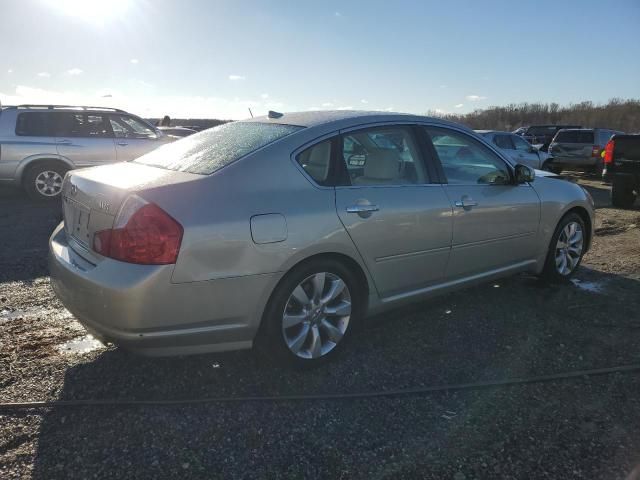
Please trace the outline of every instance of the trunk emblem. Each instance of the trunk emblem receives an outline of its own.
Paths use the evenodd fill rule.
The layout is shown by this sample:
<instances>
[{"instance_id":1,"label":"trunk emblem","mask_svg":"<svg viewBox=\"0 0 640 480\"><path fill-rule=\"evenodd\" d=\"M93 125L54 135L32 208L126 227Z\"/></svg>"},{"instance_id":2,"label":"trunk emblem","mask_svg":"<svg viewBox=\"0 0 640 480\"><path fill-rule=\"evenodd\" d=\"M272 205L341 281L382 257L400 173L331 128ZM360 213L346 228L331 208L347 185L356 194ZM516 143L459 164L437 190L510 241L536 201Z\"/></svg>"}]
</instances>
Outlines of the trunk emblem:
<instances>
[{"instance_id":1,"label":"trunk emblem","mask_svg":"<svg viewBox=\"0 0 640 480\"><path fill-rule=\"evenodd\" d=\"M95 202L98 208L99 209L107 213L108 213L111 207L111 205L109 201L105 199L102 195L98 195Z\"/></svg>"}]
</instances>

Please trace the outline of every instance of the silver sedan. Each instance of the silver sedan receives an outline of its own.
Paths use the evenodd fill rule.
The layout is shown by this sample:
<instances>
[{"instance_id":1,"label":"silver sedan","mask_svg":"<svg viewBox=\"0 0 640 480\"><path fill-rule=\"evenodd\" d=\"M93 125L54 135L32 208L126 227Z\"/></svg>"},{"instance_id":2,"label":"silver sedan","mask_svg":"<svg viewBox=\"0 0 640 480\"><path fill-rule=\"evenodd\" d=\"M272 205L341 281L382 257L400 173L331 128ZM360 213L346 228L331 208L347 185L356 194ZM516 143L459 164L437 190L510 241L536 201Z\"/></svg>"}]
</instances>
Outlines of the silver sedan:
<instances>
[{"instance_id":1,"label":"silver sedan","mask_svg":"<svg viewBox=\"0 0 640 480\"><path fill-rule=\"evenodd\" d=\"M300 366L316 365L337 353L366 316L434 295L521 272L531 272L552 281L566 280L574 273L592 241L594 202L585 190L552 174L513 164L499 149L465 127L438 119L411 115L340 111L278 114L223 125L180 140L130 162L69 172L63 186L64 220L50 238L50 268L53 288L66 307L98 338L148 355L170 355L250 348L259 343L279 359Z\"/></svg>"}]
</instances>

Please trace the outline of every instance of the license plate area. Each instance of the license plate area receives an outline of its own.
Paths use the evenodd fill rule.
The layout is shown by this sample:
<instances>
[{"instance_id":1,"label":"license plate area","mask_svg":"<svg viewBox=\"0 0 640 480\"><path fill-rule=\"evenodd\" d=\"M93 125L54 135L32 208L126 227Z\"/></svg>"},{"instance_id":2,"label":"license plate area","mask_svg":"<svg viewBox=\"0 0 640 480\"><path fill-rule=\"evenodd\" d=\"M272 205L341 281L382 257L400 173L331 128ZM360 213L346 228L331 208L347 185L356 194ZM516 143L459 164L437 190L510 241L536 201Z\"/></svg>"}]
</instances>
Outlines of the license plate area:
<instances>
[{"instance_id":1,"label":"license plate area","mask_svg":"<svg viewBox=\"0 0 640 480\"><path fill-rule=\"evenodd\" d=\"M64 225L65 231L68 237L72 237L81 244L87 246L89 245L89 233L90 209L83 205L71 199L65 198L64 201Z\"/></svg>"}]
</instances>

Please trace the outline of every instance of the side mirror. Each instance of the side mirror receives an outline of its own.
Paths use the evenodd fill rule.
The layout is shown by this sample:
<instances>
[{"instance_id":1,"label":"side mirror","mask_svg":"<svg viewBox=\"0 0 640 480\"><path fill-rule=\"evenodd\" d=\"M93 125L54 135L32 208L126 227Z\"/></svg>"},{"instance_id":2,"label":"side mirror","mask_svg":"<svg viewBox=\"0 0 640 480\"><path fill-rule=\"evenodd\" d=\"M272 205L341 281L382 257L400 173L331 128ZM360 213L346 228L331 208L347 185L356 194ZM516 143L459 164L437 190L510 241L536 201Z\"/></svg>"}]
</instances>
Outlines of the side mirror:
<instances>
[{"instance_id":1,"label":"side mirror","mask_svg":"<svg viewBox=\"0 0 640 480\"><path fill-rule=\"evenodd\" d=\"M526 165L520 164L515 165L515 174L516 182L519 184L530 182L533 182L535 178L535 173L534 169Z\"/></svg>"}]
</instances>

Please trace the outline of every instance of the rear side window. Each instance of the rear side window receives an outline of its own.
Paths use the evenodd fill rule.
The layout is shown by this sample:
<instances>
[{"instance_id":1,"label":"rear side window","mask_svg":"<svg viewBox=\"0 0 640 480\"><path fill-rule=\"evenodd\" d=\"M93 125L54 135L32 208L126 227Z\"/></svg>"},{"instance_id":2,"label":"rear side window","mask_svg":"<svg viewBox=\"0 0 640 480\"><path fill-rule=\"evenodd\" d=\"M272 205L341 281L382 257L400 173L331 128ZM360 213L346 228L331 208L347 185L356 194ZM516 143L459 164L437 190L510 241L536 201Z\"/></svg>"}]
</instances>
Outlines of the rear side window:
<instances>
[{"instance_id":1,"label":"rear side window","mask_svg":"<svg viewBox=\"0 0 640 480\"><path fill-rule=\"evenodd\" d=\"M316 182L321 185L327 185L329 177L331 154L331 141L329 140L317 144L307 149L298 155L296 159L297 161L309 176Z\"/></svg>"},{"instance_id":2,"label":"rear side window","mask_svg":"<svg viewBox=\"0 0 640 480\"><path fill-rule=\"evenodd\" d=\"M20 136L52 136L52 114L48 112L26 112L22 113L19 113L17 117L15 133Z\"/></svg>"},{"instance_id":3,"label":"rear side window","mask_svg":"<svg viewBox=\"0 0 640 480\"><path fill-rule=\"evenodd\" d=\"M185 138L177 142L166 145L134 160L137 163L178 171L207 175L212 173L242 157L297 131L303 128L298 126L252 122L232 122L209 129Z\"/></svg>"},{"instance_id":4,"label":"rear side window","mask_svg":"<svg viewBox=\"0 0 640 480\"><path fill-rule=\"evenodd\" d=\"M571 130L566 130L564 131L559 131L555 138L554 137L554 142L559 143L577 143L594 144L594 135L593 131Z\"/></svg>"}]
</instances>

